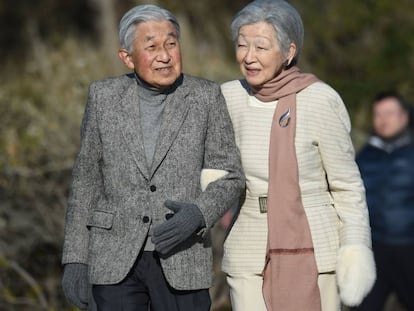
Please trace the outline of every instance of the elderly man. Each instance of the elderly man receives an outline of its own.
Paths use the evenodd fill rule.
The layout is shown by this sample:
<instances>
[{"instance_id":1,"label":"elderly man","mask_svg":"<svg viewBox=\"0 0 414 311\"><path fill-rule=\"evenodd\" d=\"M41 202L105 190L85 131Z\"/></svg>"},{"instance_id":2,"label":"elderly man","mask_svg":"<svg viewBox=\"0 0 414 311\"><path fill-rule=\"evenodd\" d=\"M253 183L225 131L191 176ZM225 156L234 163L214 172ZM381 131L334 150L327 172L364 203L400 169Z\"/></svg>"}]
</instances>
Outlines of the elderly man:
<instances>
[{"instance_id":1,"label":"elderly man","mask_svg":"<svg viewBox=\"0 0 414 311\"><path fill-rule=\"evenodd\" d=\"M232 126L219 86L212 82L182 74L178 21L169 11L153 5L142 5L129 10L120 21L120 58L133 73L92 83L82 124L80 150L74 166L72 186L67 209L63 255L64 272L62 284L66 297L81 310L87 308L88 280L92 285L92 292L99 311L109 311L156 310L208 310L211 304L208 289L212 284L212 256L209 230L238 196L244 185L239 153L235 144ZM199 181L206 175L208 185L203 192Z\"/></svg>"}]
</instances>

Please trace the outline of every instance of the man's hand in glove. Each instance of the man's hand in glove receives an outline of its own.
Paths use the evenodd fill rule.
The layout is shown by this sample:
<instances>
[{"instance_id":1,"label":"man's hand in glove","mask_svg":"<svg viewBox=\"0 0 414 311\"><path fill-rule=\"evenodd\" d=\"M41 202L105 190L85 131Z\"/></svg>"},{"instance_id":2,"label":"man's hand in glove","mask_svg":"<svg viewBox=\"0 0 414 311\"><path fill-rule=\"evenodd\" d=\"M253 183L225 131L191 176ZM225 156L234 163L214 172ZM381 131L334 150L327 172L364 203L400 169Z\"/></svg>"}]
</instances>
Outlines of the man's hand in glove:
<instances>
[{"instance_id":1,"label":"man's hand in glove","mask_svg":"<svg viewBox=\"0 0 414 311\"><path fill-rule=\"evenodd\" d=\"M153 229L152 242L154 243L156 251L162 254L167 254L174 248L186 240L197 230L204 226L205 226L205 220L199 208L194 204L167 200L164 204L167 208L174 212L174 216L163 223L157 226Z\"/></svg>"},{"instance_id":2,"label":"man's hand in glove","mask_svg":"<svg viewBox=\"0 0 414 311\"><path fill-rule=\"evenodd\" d=\"M88 267L86 264L76 263L69 263L64 266L64 272L62 281L62 285L63 291L66 297L71 303L77 307L82 310L86 310L88 306L88 288L89 286L87 272Z\"/></svg>"}]
</instances>

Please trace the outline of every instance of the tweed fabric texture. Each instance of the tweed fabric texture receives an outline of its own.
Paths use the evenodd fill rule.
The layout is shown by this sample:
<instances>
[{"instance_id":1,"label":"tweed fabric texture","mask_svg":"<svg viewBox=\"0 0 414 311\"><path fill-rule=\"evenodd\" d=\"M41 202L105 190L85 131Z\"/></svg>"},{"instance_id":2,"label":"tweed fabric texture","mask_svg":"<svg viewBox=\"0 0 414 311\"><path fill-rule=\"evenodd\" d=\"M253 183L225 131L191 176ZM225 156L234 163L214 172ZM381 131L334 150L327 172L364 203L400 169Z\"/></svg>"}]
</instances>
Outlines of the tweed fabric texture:
<instances>
[{"instance_id":1,"label":"tweed fabric texture","mask_svg":"<svg viewBox=\"0 0 414 311\"><path fill-rule=\"evenodd\" d=\"M88 263L90 282L96 284L112 284L123 280L135 262L146 238L150 225L155 226L165 221L165 214L169 212L163 205L167 199L192 203L198 205L206 224L206 232L202 237L194 236L174 250L173 254L161 258L161 264L167 280L172 287L181 290L208 288L212 283L212 253L208 230L222 215L239 194L244 185L239 153L235 144L232 124L219 86L213 82L185 75L174 93L167 96L163 117L152 164L149 169L146 161L142 133L139 123L140 118L138 89L133 75L124 75L119 77L98 81L91 84L86 108L81 129L81 145L73 170L73 177L66 215L65 236L62 263ZM225 170L229 174L210 184L206 191L201 192L200 175L203 168Z\"/></svg>"}]
</instances>

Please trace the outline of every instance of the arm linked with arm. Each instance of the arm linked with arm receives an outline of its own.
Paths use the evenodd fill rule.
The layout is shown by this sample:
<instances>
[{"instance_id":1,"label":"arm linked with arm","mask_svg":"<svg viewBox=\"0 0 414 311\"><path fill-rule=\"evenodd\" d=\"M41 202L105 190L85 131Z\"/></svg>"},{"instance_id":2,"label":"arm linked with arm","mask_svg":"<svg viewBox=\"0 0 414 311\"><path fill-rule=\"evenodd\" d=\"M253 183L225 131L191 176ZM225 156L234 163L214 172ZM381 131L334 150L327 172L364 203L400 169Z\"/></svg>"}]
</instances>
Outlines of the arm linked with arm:
<instances>
[{"instance_id":1,"label":"arm linked with arm","mask_svg":"<svg viewBox=\"0 0 414 311\"><path fill-rule=\"evenodd\" d=\"M207 185L202 185L207 188L201 194L196 201L196 205L200 208L205 220L207 230L218 220L238 197L245 185L245 178L242 169L240 155L239 151L236 145L232 123L225 102L225 100L218 85L214 84L209 93L210 108L208 119L208 125L205 143L204 168L204 177L209 174L210 181L216 179Z\"/></svg>"}]
</instances>

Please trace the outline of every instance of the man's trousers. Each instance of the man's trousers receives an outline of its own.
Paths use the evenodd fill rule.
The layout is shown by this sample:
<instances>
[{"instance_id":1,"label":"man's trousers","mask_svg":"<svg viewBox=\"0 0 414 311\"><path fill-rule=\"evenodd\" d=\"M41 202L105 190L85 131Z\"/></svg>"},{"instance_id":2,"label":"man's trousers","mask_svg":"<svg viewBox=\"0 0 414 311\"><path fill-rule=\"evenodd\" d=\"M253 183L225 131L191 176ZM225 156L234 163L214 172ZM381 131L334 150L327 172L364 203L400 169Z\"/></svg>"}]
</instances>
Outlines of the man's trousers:
<instances>
[{"instance_id":1,"label":"man's trousers","mask_svg":"<svg viewBox=\"0 0 414 311\"><path fill-rule=\"evenodd\" d=\"M171 288L168 284L164 276L157 253L144 251L140 255L127 277L120 283L112 285L93 285L93 296L96 303L98 311L145 311L149 310L154 311L209 311L211 303L208 289L204 289L192 291L181 291Z\"/></svg>"}]
</instances>

